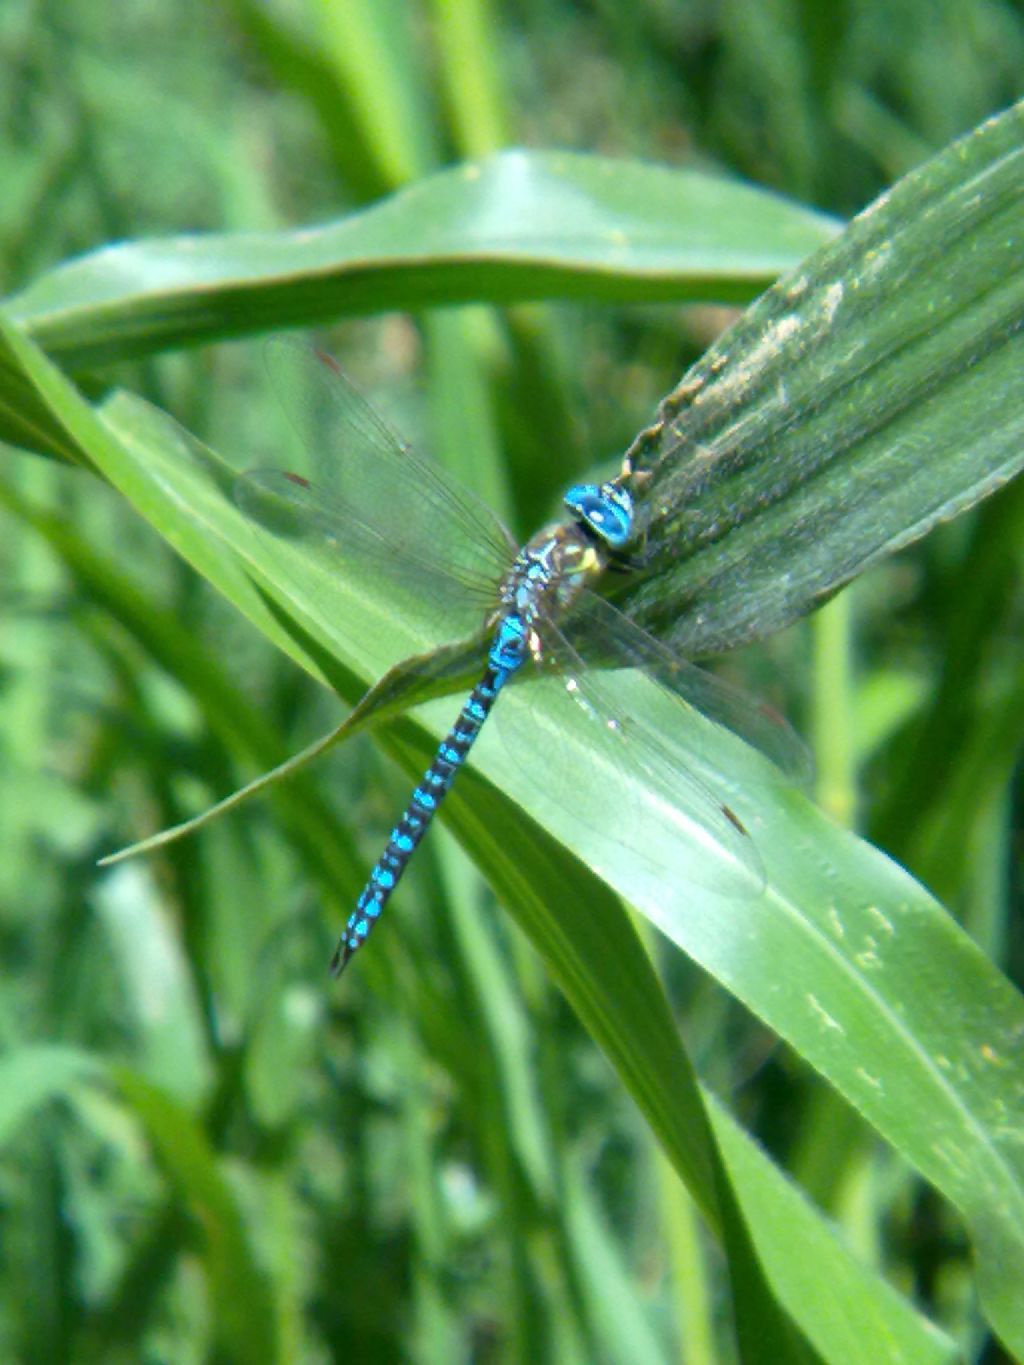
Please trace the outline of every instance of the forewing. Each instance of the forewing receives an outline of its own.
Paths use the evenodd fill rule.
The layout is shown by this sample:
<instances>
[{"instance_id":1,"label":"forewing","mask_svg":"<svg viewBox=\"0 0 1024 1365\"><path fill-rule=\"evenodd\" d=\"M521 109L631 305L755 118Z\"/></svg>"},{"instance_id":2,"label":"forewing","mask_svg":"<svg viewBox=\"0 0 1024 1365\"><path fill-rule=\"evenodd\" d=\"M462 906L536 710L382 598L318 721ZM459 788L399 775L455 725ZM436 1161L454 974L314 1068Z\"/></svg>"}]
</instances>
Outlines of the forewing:
<instances>
[{"instance_id":1,"label":"forewing","mask_svg":"<svg viewBox=\"0 0 1024 1365\"><path fill-rule=\"evenodd\" d=\"M308 482L303 476L276 470L252 470L237 479L234 498L259 536L289 543L303 553L276 561L275 572L288 579L299 601L305 601L329 616L339 579L355 592L379 593L382 585L395 612L422 623L427 633L439 641L473 633L480 628L495 598L491 582L472 581L449 570L448 566L430 553L422 555L411 545L400 546L351 516L351 510L320 485Z\"/></svg>"},{"instance_id":2,"label":"forewing","mask_svg":"<svg viewBox=\"0 0 1024 1365\"><path fill-rule=\"evenodd\" d=\"M428 634L440 641L477 632L496 599L497 583L515 552L495 515L467 490L460 489L438 466L418 457L392 432L329 358L293 340L275 340L266 347L267 366L274 389L302 445L288 456L289 470L255 469L238 477L234 497L258 534L298 547L302 554L278 558L275 570L290 580L298 597L329 613L338 576L355 591L386 592L397 613L422 622Z\"/></svg>"},{"instance_id":3,"label":"forewing","mask_svg":"<svg viewBox=\"0 0 1024 1365\"><path fill-rule=\"evenodd\" d=\"M451 576L470 584L493 583L504 572L518 548L491 509L471 492L461 487L437 464L418 455L394 433L329 356L289 337L269 341L264 351L271 384L289 420L309 453L308 479L332 496L332 508L344 508L347 523L357 522L398 551L414 549L418 564L437 564Z\"/></svg>"}]
</instances>

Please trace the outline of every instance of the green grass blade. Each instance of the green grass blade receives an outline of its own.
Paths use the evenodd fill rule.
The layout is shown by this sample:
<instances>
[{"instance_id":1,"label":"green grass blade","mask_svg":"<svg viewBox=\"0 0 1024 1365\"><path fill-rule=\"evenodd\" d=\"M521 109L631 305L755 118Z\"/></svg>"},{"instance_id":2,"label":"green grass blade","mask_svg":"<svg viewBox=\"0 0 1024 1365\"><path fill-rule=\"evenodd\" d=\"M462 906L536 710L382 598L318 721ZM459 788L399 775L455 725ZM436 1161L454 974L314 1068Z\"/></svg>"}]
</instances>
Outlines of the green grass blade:
<instances>
[{"instance_id":1,"label":"green grass blade","mask_svg":"<svg viewBox=\"0 0 1024 1365\"><path fill-rule=\"evenodd\" d=\"M886 1280L857 1261L836 1229L827 1222L800 1190L779 1172L718 1101L705 1095L713 1126L757 1247L781 1300L825 1361L858 1364L867 1358L916 1365L949 1365L962 1357L955 1342L927 1322Z\"/></svg>"},{"instance_id":2,"label":"green grass blade","mask_svg":"<svg viewBox=\"0 0 1024 1365\"><path fill-rule=\"evenodd\" d=\"M708 175L567 153L515 151L435 174L358 214L321 226L291 231L186 237L127 243L70 262L44 275L7 303L13 317L70 370L177 347L358 315L473 300L504 302L555 297L612 300L748 300L836 231L833 222L769 193Z\"/></svg>"},{"instance_id":3,"label":"green grass blade","mask_svg":"<svg viewBox=\"0 0 1024 1365\"><path fill-rule=\"evenodd\" d=\"M117 1074L118 1085L127 1105L148 1136L158 1160L201 1230L200 1252L210 1283L214 1339L229 1359L241 1362L276 1362L281 1359L274 1285L239 1197L220 1159L192 1114L138 1074L122 1069Z\"/></svg>"},{"instance_id":4,"label":"green grass blade","mask_svg":"<svg viewBox=\"0 0 1024 1365\"><path fill-rule=\"evenodd\" d=\"M339 95L345 99L354 123L360 128L362 144L384 182L397 186L425 172L438 158L430 114L430 99L422 65L417 61L410 17L406 7L389 0L340 0L336 4L319 8L321 52L335 73Z\"/></svg>"},{"instance_id":5,"label":"green grass blade","mask_svg":"<svg viewBox=\"0 0 1024 1365\"><path fill-rule=\"evenodd\" d=\"M858 573L999 488L1024 465L1024 109L1024 104L991 121L908 176L856 219L842 235L767 293L705 355L662 406L660 421L637 443L636 460L650 473L644 506L652 562L645 578L628 584L621 597L687 654L710 654L771 633L804 614Z\"/></svg>"},{"instance_id":6,"label":"green grass blade","mask_svg":"<svg viewBox=\"0 0 1024 1365\"><path fill-rule=\"evenodd\" d=\"M177 1102L140 1074L99 1062L97 1055L62 1046L32 1045L9 1052L0 1063L0 1144L9 1145L19 1125L37 1120L40 1107L58 1100L74 1103L82 1090L102 1082L113 1083L153 1144L153 1148L201 1229L200 1254L209 1275L214 1335L236 1361L274 1361L278 1358L273 1294L233 1187L195 1120L191 1107Z\"/></svg>"}]
</instances>

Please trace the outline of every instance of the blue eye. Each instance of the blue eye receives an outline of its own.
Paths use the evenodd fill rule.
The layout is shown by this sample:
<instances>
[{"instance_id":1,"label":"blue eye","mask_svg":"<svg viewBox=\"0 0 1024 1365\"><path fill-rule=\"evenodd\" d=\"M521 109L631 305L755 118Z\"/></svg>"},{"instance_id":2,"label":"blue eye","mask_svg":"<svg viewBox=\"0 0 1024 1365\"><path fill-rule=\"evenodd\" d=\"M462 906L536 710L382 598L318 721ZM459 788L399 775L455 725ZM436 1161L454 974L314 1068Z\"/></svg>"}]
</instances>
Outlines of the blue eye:
<instances>
[{"instance_id":1,"label":"blue eye","mask_svg":"<svg viewBox=\"0 0 1024 1365\"><path fill-rule=\"evenodd\" d=\"M591 484L577 485L569 489L564 498L564 505L577 519L590 528L613 550L620 549L628 543L632 535L633 509L631 496L626 489L614 482L609 481L599 486Z\"/></svg>"}]
</instances>

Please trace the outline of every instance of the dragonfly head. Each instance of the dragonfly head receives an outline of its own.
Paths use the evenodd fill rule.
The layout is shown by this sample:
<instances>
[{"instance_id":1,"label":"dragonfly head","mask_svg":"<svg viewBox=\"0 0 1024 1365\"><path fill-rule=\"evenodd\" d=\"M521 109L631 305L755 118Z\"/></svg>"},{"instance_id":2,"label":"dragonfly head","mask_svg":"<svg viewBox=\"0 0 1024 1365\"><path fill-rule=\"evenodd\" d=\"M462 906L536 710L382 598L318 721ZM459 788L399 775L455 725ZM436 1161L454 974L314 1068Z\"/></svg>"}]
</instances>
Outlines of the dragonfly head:
<instances>
[{"instance_id":1,"label":"dragonfly head","mask_svg":"<svg viewBox=\"0 0 1024 1365\"><path fill-rule=\"evenodd\" d=\"M567 510L612 550L620 550L630 541L633 531L633 503L629 492L618 483L610 481L601 485L585 484L572 486L564 495L564 504Z\"/></svg>"}]
</instances>

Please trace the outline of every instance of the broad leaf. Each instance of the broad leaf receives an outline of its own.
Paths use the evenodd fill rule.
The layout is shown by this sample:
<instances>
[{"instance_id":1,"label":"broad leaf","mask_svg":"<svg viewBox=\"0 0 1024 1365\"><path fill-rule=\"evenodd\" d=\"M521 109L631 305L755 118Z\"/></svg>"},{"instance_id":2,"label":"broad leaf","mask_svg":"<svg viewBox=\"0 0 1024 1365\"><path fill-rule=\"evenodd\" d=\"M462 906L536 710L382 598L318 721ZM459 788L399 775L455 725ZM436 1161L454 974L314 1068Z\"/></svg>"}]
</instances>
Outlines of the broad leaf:
<instances>
[{"instance_id":1,"label":"broad leaf","mask_svg":"<svg viewBox=\"0 0 1024 1365\"><path fill-rule=\"evenodd\" d=\"M12 315L48 351L73 370L183 345L363 314L473 300L505 302L555 297L613 300L748 300L836 231L832 221L762 190L703 174L568 153L512 151L431 176L370 208L322 226L276 232L182 237L112 246L54 269L8 303Z\"/></svg>"}]
</instances>

